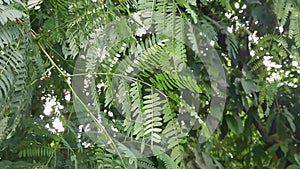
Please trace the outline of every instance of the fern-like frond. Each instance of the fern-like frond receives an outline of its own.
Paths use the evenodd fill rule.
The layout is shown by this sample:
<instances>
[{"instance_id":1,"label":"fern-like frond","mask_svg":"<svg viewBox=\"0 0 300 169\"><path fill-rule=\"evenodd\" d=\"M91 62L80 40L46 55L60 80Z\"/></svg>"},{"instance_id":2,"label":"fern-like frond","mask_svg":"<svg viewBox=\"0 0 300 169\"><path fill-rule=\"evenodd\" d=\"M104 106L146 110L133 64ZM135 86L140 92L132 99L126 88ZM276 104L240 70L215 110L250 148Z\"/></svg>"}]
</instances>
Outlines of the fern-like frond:
<instances>
[{"instance_id":1,"label":"fern-like frond","mask_svg":"<svg viewBox=\"0 0 300 169\"><path fill-rule=\"evenodd\" d=\"M162 120L161 116L162 112L162 107L161 105L165 104L165 100L163 100L160 98L158 93L154 93L154 89L151 89L149 90L150 94L143 97L144 101L144 108L143 106L144 114L144 118L145 116L144 122L145 120L143 131L144 129L143 136L148 136L146 135L150 134L151 140L151 144L152 146L154 142L156 143L160 143L161 139L160 133L162 130L161 128L162 124Z\"/></svg>"},{"instance_id":2,"label":"fern-like frond","mask_svg":"<svg viewBox=\"0 0 300 169\"><path fill-rule=\"evenodd\" d=\"M36 68L36 72L38 75L39 76L43 74L44 74L46 65L44 61L45 60L43 60L38 47L36 44L32 44L32 46L29 52L29 56L30 55L34 57L30 57L30 62L32 63L33 67L35 67Z\"/></svg>"},{"instance_id":3,"label":"fern-like frond","mask_svg":"<svg viewBox=\"0 0 300 169\"><path fill-rule=\"evenodd\" d=\"M192 79L192 77L178 74L179 73L159 73L154 76L154 78L153 78L148 79L160 90L166 90L164 91L172 90L177 88L182 89L188 89L193 92L198 93L202 92L200 87L197 83L195 79Z\"/></svg>"},{"instance_id":4,"label":"fern-like frond","mask_svg":"<svg viewBox=\"0 0 300 169\"><path fill-rule=\"evenodd\" d=\"M62 51L66 59L73 59L78 56L80 50L84 50L89 43L91 36L94 33L105 24L105 20L107 13L104 13L105 9L101 1L94 2L90 1L78 1L74 2L70 1L50 1L49 6L53 11L49 17L43 22L45 22L44 26L41 30L40 37L47 36L47 41L43 41L44 44L59 43L62 47Z\"/></svg>"},{"instance_id":5,"label":"fern-like frond","mask_svg":"<svg viewBox=\"0 0 300 169\"><path fill-rule=\"evenodd\" d=\"M183 133L181 126L172 120L173 121L170 121L162 132L162 134L164 137L164 138L168 143L168 149L172 149L174 147L179 145L184 142L184 138L186 137L186 133Z\"/></svg>"},{"instance_id":6,"label":"fern-like frond","mask_svg":"<svg viewBox=\"0 0 300 169\"><path fill-rule=\"evenodd\" d=\"M119 0L119 4L115 7L120 10L127 11L128 9L128 7L137 7L138 5L137 0Z\"/></svg>"},{"instance_id":7,"label":"fern-like frond","mask_svg":"<svg viewBox=\"0 0 300 169\"><path fill-rule=\"evenodd\" d=\"M141 0L143 1L139 1L139 11L143 20L143 24L146 25L146 29L151 32L155 32L161 35L164 35L171 40L171 43L172 47L175 47L175 43L174 45L175 40L179 41L184 42L184 38L185 32L184 33L185 24L184 20L180 15L179 17L177 11L181 9L178 8L176 1L170 2L166 0L158 0L154 1L148 0ZM188 3L183 3L186 4Z\"/></svg>"},{"instance_id":8,"label":"fern-like frond","mask_svg":"<svg viewBox=\"0 0 300 169\"><path fill-rule=\"evenodd\" d=\"M290 27L290 35L292 38L293 36L297 47L299 48L300 46L300 28L299 30L300 26L300 14L299 12L295 12L292 16L291 14Z\"/></svg>"},{"instance_id":9,"label":"fern-like frond","mask_svg":"<svg viewBox=\"0 0 300 169\"><path fill-rule=\"evenodd\" d=\"M168 146L167 145L167 149L171 149L171 158L177 166L178 164L182 162L183 158L182 154L183 150L183 148L181 145L181 144L186 142L185 137L186 139L186 133L184 133L182 127L173 120L171 120L162 132L164 142L166 142Z\"/></svg>"},{"instance_id":10,"label":"fern-like frond","mask_svg":"<svg viewBox=\"0 0 300 169\"><path fill-rule=\"evenodd\" d=\"M14 162L6 160L2 160L4 161L0 161L0 165L1 167L10 168L37 168L42 169L47 168L47 166L43 164L39 163L41 162L34 163L30 163L26 162L19 160L21 161L14 161Z\"/></svg>"},{"instance_id":11,"label":"fern-like frond","mask_svg":"<svg viewBox=\"0 0 300 169\"><path fill-rule=\"evenodd\" d=\"M276 35L272 34L268 34L263 37L254 48L256 55L250 59L251 60L247 63L248 65L253 64L252 68L251 69L252 72L264 66L264 57L268 55L271 55L276 61L276 58L284 57L288 56L288 44L286 40L286 39L281 36ZM268 50L261 50L261 48L264 48Z\"/></svg>"},{"instance_id":12,"label":"fern-like frond","mask_svg":"<svg viewBox=\"0 0 300 169\"><path fill-rule=\"evenodd\" d=\"M131 109L132 115L128 118L130 119L125 119L124 123L125 127L125 129L124 130L128 132L126 133L131 133L131 130L132 132L134 128L132 127L141 126L142 124L142 120L141 122L142 114L142 109L143 105L142 94L141 88L142 86L139 81L134 81L131 85L130 91L131 101ZM135 121L132 120L136 119L135 120ZM137 123L139 124L134 124ZM126 124L128 125L125 125Z\"/></svg>"},{"instance_id":13,"label":"fern-like frond","mask_svg":"<svg viewBox=\"0 0 300 169\"><path fill-rule=\"evenodd\" d=\"M118 102L122 105L121 113L125 116L125 119L123 124L125 132L126 130L129 136L130 135L131 135L133 131L133 127L134 123L132 120L132 113L131 113L133 108L132 107L132 100L131 102L130 94L132 94L132 90L129 85L126 81L125 79L121 78L119 82L120 86L119 84L118 90L119 92L117 98L118 98Z\"/></svg>"},{"instance_id":14,"label":"fern-like frond","mask_svg":"<svg viewBox=\"0 0 300 169\"><path fill-rule=\"evenodd\" d=\"M226 45L226 48L229 55L232 59L236 59L236 58L238 51L238 44L236 40L231 34L227 33L227 36L225 41Z\"/></svg>"},{"instance_id":15,"label":"fern-like frond","mask_svg":"<svg viewBox=\"0 0 300 169\"><path fill-rule=\"evenodd\" d=\"M263 67L264 65L264 59L260 59L255 63L254 64L252 68L251 67L251 72L253 72Z\"/></svg>"},{"instance_id":16,"label":"fern-like frond","mask_svg":"<svg viewBox=\"0 0 300 169\"><path fill-rule=\"evenodd\" d=\"M34 146L27 147L19 152L18 155L20 158L25 157L50 157L51 155L51 154L56 150L50 147L51 146L47 147L48 146L32 145Z\"/></svg>"},{"instance_id":17,"label":"fern-like frond","mask_svg":"<svg viewBox=\"0 0 300 169\"><path fill-rule=\"evenodd\" d=\"M136 122L134 128L134 132L133 134L137 136L136 139L146 137L146 138L150 137L151 142L151 146L153 146L153 143L160 143L161 139L161 138L160 134L162 130L161 128L162 124L162 120L161 116L162 112L162 107L161 107L165 102L165 100L162 100L158 93L155 93L153 88L148 91L149 93L150 91L149 95L145 95L143 98L143 104L142 113L140 113L137 117Z\"/></svg>"},{"instance_id":18,"label":"fern-like frond","mask_svg":"<svg viewBox=\"0 0 300 169\"><path fill-rule=\"evenodd\" d=\"M137 162L137 166L140 167L144 168L145 169L155 169L155 164L147 158L139 158Z\"/></svg>"},{"instance_id":19,"label":"fern-like frond","mask_svg":"<svg viewBox=\"0 0 300 169\"><path fill-rule=\"evenodd\" d=\"M235 36L227 31L227 27L225 27L217 22L211 18L207 16L204 16L204 17L207 21L215 26L222 34L226 35L225 43L226 45L226 49L228 53L228 54L232 59L236 59L236 58L238 51L238 43ZM206 43L209 43L211 41L206 41Z\"/></svg>"},{"instance_id":20,"label":"fern-like frond","mask_svg":"<svg viewBox=\"0 0 300 169\"><path fill-rule=\"evenodd\" d=\"M18 40L19 36L21 35L21 31L20 27L15 25L16 24L8 24L0 30L0 48L4 48L4 46L9 45L13 42L17 40Z\"/></svg>"},{"instance_id":21,"label":"fern-like frond","mask_svg":"<svg viewBox=\"0 0 300 169\"><path fill-rule=\"evenodd\" d=\"M31 44L31 37L28 28L28 19L23 12L16 9L10 4L14 1L5 1L5 3L0 5L0 23L2 24L0 32L0 119L4 119L8 118L7 123L2 123L2 129L4 124L7 124L6 128L3 133L1 130L1 136L0 140L2 140L4 136L11 137L13 132L17 126L19 122L22 115L21 111L24 111L30 102L31 97L30 88L27 84L30 83L30 78L28 75L29 66L28 68L26 64L30 63L28 57L30 59L28 46L32 45ZM22 27L15 21L19 19L23 19L23 25Z\"/></svg>"},{"instance_id":22,"label":"fern-like frond","mask_svg":"<svg viewBox=\"0 0 300 169\"><path fill-rule=\"evenodd\" d=\"M138 81L136 81L131 84L130 95L132 99L132 106L131 110L133 113L133 117L135 117L139 114L141 113L143 104L142 96L142 92L141 90L142 86L140 82Z\"/></svg>"},{"instance_id":23,"label":"fern-like frond","mask_svg":"<svg viewBox=\"0 0 300 169\"><path fill-rule=\"evenodd\" d=\"M114 168L121 169L122 167L120 160L115 156L112 154L103 150L104 149L98 148L95 153L96 159L98 164L98 168L100 169L109 168Z\"/></svg>"},{"instance_id":24,"label":"fern-like frond","mask_svg":"<svg viewBox=\"0 0 300 169\"><path fill-rule=\"evenodd\" d=\"M0 4L5 4L9 5L15 2L17 0L0 0Z\"/></svg>"},{"instance_id":25,"label":"fern-like frond","mask_svg":"<svg viewBox=\"0 0 300 169\"><path fill-rule=\"evenodd\" d=\"M274 11L277 16L278 20L280 21L280 25L284 26L286 24L289 14L292 10L292 2L291 4L290 0L275 0L274 3Z\"/></svg>"},{"instance_id":26,"label":"fern-like frond","mask_svg":"<svg viewBox=\"0 0 300 169\"><path fill-rule=\"evenodd\" d=\"M0 22L2 25L2 26L6 24L9 21L16 21L16 19L20 18L26 15L21 11L12 7L13 6L4 5L0 4Z\"/></svg>"},{"instance_id":27,"label":"fern-like frond","mask_svg":"<svg viewBox=\"0 0 300 169\"><path fill-rule=\"evenodd\" d=\"M7 125L8 127L8 123L9 117L5 117L1 119L0 122L0 143L6 136L5 132Z\"/></svg>"},{"instance_id":28,"label":"fern-like frond","mask_svg":"<svg viewBox=\"0 0 300 169\"><path fill-rule=\"evenodd\" d=\"M156 1L150 0L140 0L142 1L138 1L138 9L141 13L141 16L143 19L144 24L148 27L146 27L147 30L152 29L152 28L155 24L155 20L156 14L155 15L156 7ZM166 9L165 7L164 9Z\"/></svg>"},{"instance_id":29,"label":"fern-like frond","mask_svg":"<svg viewBox=\"0 0 300 169\"><path fill-rule=\"evenodd\" d=\"M157 158L163 162L166 169L179 169L179 168L174 162L169 155L166 154L163 150L163 149L157 146L154 146L152 150L153 150L153 152L156 156Z\"/></svg>"},{"instance_id":30,"label":"fern-like frond","mask_svg":"<svg viewBox=\"0 0 300 169\"><path fill-rule=\"evenodd\" d=\"M105 101L104 106L110 108L111 106L112 101L113 103L114 97L114 93L111 80L111 76L107 75L106 77L105 90Z\"/></svg>"},{"instance_id":31,"label":"fern-like frond","mask_svg":"<svg viewBox=\"0 0 300 169\"><path fill-rule=\"evenodd\" d=\"M137 57L137 61L136 66L138 70L150 70L153 68L160 69L164 71L170 71L171 66L170 65L170 59L171 59L167 52L164 49L164 44L166 40L164 39L162 40L155 36L152 36L152 37L141 43L141 44L137 46L143 50L137 53L141 56Z\"/></svg>"},{"instance_id":32,"label":"fern-like frond","mask_svg":"<svg viewBox=\"0 0 300 169\"><path fill-rule=\"evenodd\" d=\"M258 45L257 43L257 46L261 46L265 45L263 46L269 45L269 47L272 43L276 43L275 45L279 47L282 47L286 49L288 48L288 46L287 42L284 38L284 37L278 35L272 34L268 34L266 35L261 39L260 40Z\"/></svg>"},{"instance_id":33,"label":"fern-like frond","mask_svg":"<svg viewBox=\"0 0 300 169\"><path fill-rule=\"evenodd\" d=\"M199 32L197 27L189 26L181 17L180 9L176 1L159 0L155 1L147 0L138 1L138 12L141 16L142 23L150 33L136 37L128 23L122 20L122 28L117 24L111 26L106 29L100 30L100 50L104 49L103 44L107 47L100 60L96 57L97 53L91 51L91 55L86 56L86 72L98 71L97 66L101 62L101 72L98 73L107 77L103 78L99 77L105 81L105 97L104 106L112 111L114 116L112 122L113 127L119 126L117 132L124 134L124 142L131 144L137 142L141 145L139 150L135 149L140 153L149 153L149 146L157 156L159 160L163 162L166 168L178 168L178 166L183 166L183 158L182 154L183 150L182 144L186 142L186 135L184 126L178 125L179 116L176 110L187 109L187 113L195 113L188 109L189 105L181 106L183 98L179 96L173 100L170 95L177 93L186 88L188 92L198 93L202 92L198 82L191 76L184 74L188 71L186 67L187 53L185 40L189 40L189 43L195 53L199 54L210 44L206 41L217 40L215 31L208 31L205 29L213 29L212 25L206 19L198 24L203 27ZM170 155L165 154L161 155L162 151L157 154L154 147L158 144L161 144L170 150ZM128 161L130 165L139 166L139 161L134 158L129 158L125 163ZM123 147L118 147L125 156L131 156L133 152L129 151ZM146 167L152 168L153 164L141 163ZM127 37L131 36L128 41L121 40L122 37ZM122 29L130 29L128 32ZM124 36L124 31L128 35ZM105 144L105 140L100 143ZM137 155L135 151L133 155Z\"/></svg>"},{"instance_id":34,"label":"fern-like frond","mask_svg":"<svg viewBox=\"0 0 300 169\"><path fill-rule=\"evenodd\" d=\"M62 46L62 51L66 59L67 58L75 58L78 54L80 49L79 47L78 40L79 40L77 36L78 36L79 33L77 32L69 32L72 30L68 30L66 33L66 37L68 37L69 38L65 40ZM83 40L82 38L81 40Z\"/></svg>"},{"instance_id":35,"label":"fern-like frond","mask_svg":"<svg viewBox=\"0 0 300 169\"><path fill-rule=\"evenodd\" d=\"M217 34L214 29L213 25L210 25L212 24L208 21L204 19L203 19L201 20L200 21L200 26L199 26L200 28L199 29L202 34L206 37L208 42L213 41L217 42L216 41L218 40L217 35Z\"/></svg>"}]
</instances>

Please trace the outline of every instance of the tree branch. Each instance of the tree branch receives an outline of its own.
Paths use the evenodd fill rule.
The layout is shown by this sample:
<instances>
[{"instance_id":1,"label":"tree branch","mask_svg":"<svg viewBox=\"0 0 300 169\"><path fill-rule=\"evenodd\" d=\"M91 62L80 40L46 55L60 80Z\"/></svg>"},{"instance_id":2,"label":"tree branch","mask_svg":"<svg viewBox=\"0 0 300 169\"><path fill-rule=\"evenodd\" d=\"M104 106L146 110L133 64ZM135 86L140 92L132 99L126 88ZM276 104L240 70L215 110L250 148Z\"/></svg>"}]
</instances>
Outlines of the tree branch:
<instances>
[{"instance_id":1,"label":"tree branch","mask_svg":"<svg viewBox=\"0 0 300 169\"><path fill-rule=\"evenodd\" d=\"M262 136L265 141L266 144L270 146L271 146L276 143L275 142L274 140L270 140L269 137L269 136L267 132L263 126L260 120L257 115L254 115L253 123L256 128Z\"/></svg>"}]
</instances>

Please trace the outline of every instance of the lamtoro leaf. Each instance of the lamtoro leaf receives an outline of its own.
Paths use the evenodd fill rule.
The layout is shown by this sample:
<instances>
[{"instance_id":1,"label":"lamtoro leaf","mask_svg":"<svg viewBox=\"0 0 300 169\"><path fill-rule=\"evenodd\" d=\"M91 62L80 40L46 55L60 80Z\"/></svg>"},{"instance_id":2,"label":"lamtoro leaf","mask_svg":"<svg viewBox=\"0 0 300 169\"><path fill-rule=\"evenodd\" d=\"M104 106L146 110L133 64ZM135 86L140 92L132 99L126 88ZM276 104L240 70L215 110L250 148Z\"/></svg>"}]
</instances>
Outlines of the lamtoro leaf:
<instances>
[{"instance_id":1,"label":"lamtoro leaf","mask_svg":"<svg viewBox=\"0 0 300 169\"><path fill-rule=\"evenodd\" d=\"M21 18L22 17L26 15L21 11L16 9L13 9L15 8L9 6L5 6L1 4L0 5L0 22L3 26L4 25L9 21L16 21L17 18Z\"/></svg>"},{"instance_id":2,"label":"lamtoro leaf","mask_svg":"<svg viewBox=\"0 0 300 169\"><path fill-rule=\"evenodd\" d=\"M299 72L300 40L300 0L248 0L242 1L220 0L215 1L197 0L28 0L0 0L0 168L52 168L115 169L164 168L168 169L229 168L245 169L252 168L300 168L300 123L300 98Z\"/></svg>"},{"instance_id":3,"label":"lamtoro leaf","mask_svg":"<svg viewBox=\"0 0 300 169\"><path fill-rule=\"evenodd\" d=\"M294 37L297 47L299 47L300 45L300 29L299 31L300 23L300 12L299 12L295 13L295 14L291 16L290 27L290 33L291 37Z\"/></svg>"},{"instance_id":4,"label":"lamtoro leaf","mask_svg":"<svg viewBox=\"0 0 300 169\"><path fill-rule=\"evenodd\" d=\"M0 142L5 139L6 135L4 134L6 129L8 125L8 121L9 119L10 118L6 117L0 120Z\"/></svg>"}]
</instances>

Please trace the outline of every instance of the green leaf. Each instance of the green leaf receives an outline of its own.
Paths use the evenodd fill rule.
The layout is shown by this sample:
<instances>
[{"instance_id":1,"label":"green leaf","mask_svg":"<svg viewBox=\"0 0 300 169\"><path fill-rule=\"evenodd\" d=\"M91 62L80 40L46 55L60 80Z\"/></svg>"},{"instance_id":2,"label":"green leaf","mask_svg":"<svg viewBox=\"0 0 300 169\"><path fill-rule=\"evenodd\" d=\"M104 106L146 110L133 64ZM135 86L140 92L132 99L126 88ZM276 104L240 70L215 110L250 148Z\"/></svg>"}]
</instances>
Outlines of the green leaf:
<instances>
[{"instance_id":1,"label":"green leaf","mask_svg":"<svg viewBox=\"0 0 300 169\"><path fill-rule=\"evenodd\" d=\"M294 165L290 165L286 168L289 169L299 169L300 167L299 165L296 165L292 164Z\"/></svg>"},{"instance_id":2,"label":"green leaf","mask_svg":"<svg viewBox=\"0 0 300 169\"><path fill-rule=\"evenodd\" d=\"M288 142L286 141L279 144L279 146L280 148L284 154L286 157L286 155L288 152Z\"/></svg>"},{"instance_id":3,"label":"green leaf","mask_svg":"<svg viewBox=\"0 0 300 169\"><path fill-rule=\"evenodd\" d=\"M258 0L248 0L246 1L250 4L260 4L261 6L261 2Z\"/></svg>"},{"instance_id":4,"label":"green leaf","mask_svg":"<svg viewBox=\"0 0 300 169\"><path fill-rule=\"evenodd\" d=\"M300 155L296 153L294 154L294 158L298 165L300 165Z\"/></svg>"},{"instance_id":5,"label":"green leaf","mask_svg":"<svg viewBox=\"0 0 300 169\"><path fill-rule=\"evenodd\" d=\"M228 115L227 117L226 115L226 121L227 125L231 131L235 134L238 134L239 132L239 126L237 121L232 115Z\"/></svg>"},{"instance_id":6,"label":"green leaf","mask_svg":"<svg viewBox=\"0 0 300 169\"><path fill-rule=\"evenodd\" d=\"M272 145L269 149L268 147L268 151L271 153L269 154L276 154L274 153L278 150L279 146L278 144L276 144Z\"/></svg>"},{"instance_id":7,"label":"green leaf","mask_svg":"<svg viewBox=\"0 0 300 169\"><path fill-rule=\"evenodd\" d=\"M242 86L244 90L247 94L249 94L256 91L256 87L255 83L247 80L243 78L242 77L241 82Z\"/></svg>"},{"instance_id":8,"label":"green leaf","mask_svg":"<svg viewBox=\"0 0 300 169\"><path fill-rule=\"evenodd\" d=\"M206 167L207 168L211 168L209 169L215 168L215 165L213 164L213 160L208 153L203 152L202 154Z\"/></svg>"},{"instance_id":9,"label":"green leaf","mask_svg":"<svg viewBox=\"0 0 300 169\"><path fill-rule=\"evenodd\" d=\"M283 114L286 118L288 121L289 125L291 128L292 132L295 132L296 130L296 126L294 122L294 116L286 109L284 113Z\"/></svg>"}]
</instances>

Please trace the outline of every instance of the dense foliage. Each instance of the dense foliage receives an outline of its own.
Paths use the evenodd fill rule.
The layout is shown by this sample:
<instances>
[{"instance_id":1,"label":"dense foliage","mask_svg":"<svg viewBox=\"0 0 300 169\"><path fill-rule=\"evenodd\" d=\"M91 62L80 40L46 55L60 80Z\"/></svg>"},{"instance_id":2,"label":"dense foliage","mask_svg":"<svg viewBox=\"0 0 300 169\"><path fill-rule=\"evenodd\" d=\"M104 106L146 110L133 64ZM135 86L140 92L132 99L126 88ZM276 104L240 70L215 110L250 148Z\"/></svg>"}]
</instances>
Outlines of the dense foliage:
<instances>
[{"instance_id":1,"label":"dense foliage","mask_svg":"<svg viewBox=\"0 0 300 169\"><path fill-rule=\"evenodd\" d=\"M238 1L224 0L209 1L201 0L27 0L0 0L0 168L164 168L168 169L183 168L191 169L195 168L284 168L293 169L300 168L300 113L299 85L300 39L300 2L296 0L242 0Z\"/></svg>"}]
</instances>

